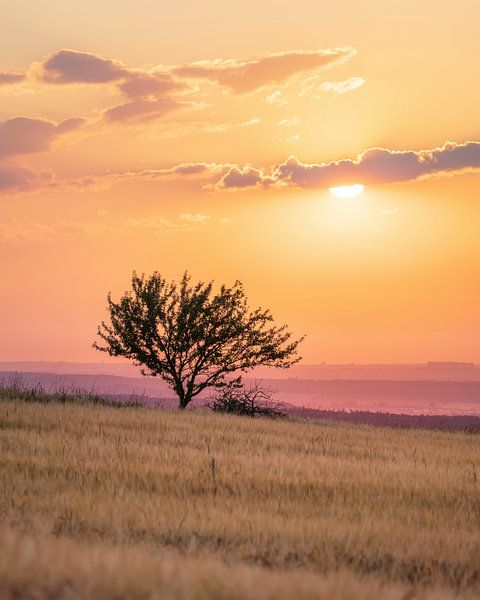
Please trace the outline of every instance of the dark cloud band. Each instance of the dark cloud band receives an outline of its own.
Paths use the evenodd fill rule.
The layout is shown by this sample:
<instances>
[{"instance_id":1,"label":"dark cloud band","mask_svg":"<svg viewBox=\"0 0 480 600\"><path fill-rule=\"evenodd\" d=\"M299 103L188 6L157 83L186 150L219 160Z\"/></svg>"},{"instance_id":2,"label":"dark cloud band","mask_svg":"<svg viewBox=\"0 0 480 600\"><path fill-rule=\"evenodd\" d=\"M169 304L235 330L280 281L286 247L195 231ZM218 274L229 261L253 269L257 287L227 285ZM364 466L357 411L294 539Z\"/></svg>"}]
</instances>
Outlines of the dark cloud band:
<instances>
[{"instance_id":1,"label":"dark cloud band","mask_svg":"<svg viewBox=\"0 0 480 600\"><path fill-rule=\"evenodd\" d=\"M276 166L269 173L256 169L242 169L234 166L230 172L226 173L217 184L217 189L237 189L255 186L285 186L311 188L321 188L358 183L369 184L377 184L403 182L438 174L480 168L480 141L460 143L448 142L441 147L430 150L412 151L399 151L380 148L372 148L362 153L355 159L345 159L328 163L306 164L293 157Z\"/></svg>"}]
</instances>

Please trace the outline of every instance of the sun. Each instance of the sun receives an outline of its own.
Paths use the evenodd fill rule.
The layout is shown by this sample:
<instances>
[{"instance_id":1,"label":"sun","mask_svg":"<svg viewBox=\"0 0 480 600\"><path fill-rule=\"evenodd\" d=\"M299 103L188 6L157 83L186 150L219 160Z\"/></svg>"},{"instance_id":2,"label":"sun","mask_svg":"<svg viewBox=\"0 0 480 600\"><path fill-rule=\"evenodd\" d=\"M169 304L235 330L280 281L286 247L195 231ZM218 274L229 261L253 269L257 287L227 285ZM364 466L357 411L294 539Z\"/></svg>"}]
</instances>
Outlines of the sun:
<instances>
[{"instance_id":1,"label":"sun","mask_svg":"<svg viewBox=\"0 0 480 600\"><path fill-rule=\"evenodd\" d=\"M364 189L364 185L360 184L353 184L353 185L333 187L329 188L329 191L335 196L339 198L351 198L355 197L361 193Z\"/></svg>"}]
</instances>

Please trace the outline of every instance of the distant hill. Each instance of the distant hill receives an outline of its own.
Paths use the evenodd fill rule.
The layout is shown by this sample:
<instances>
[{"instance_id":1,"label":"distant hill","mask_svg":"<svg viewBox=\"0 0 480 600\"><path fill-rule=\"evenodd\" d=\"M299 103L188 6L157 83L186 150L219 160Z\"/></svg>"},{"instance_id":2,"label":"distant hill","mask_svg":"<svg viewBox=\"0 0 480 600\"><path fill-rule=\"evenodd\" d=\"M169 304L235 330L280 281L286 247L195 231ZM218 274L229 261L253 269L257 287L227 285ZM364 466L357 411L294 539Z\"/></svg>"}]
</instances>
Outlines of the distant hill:
<instances>
[{"instance_id":1,"label":"distant hill","mask_svg":"<svg viewBox=\"0 0 480 600\"><path fill-rule=\"evenodd\" d=\"M427 362L429 363L407 364L324 364L315 365L299 364L289 370L272 372L272 369L258 369L257 372L267 377L294 377L302 379L329 380L333 379L356 380L428 381L480 381L480 365L466 362Z\"/></svg>"},{"instance_id":2,"label":"distant hill","mask_svg":"<svg viewBox=\"0 0 480 600\"><path fill-rule=\"evenodd\" d=\"M79 362L55 361L0 361L0 371L63 374L107 375L113 375L127 377L142 377L140 369L130 363L122 362L117 363L113 362L106 363L102 362L89 362L85 363Z\"/></svg>"},{"instance_id":3,"label":"distant hill","mask_svg":"<svg viewBox=\"0 0 480 600\"><path fill-rule=\"evenodd\" d=\"M264 385L275 391L276 398L293 406L314 409L344 411L371 411L393 413L442 415L480 415L480 381L391 380L385 379L328 379L272 378L262 377L262 381ZM0 365L0 384L7 385L17 380L27 387L42 386L46 391L79 389L124 398L132 395L173 402L174 395L166 383L160 378L144 377L128 377L97 373L74 373L38 371L34 372L20 370L2 371ZM261 374L257 372L256 376L260 378ZM247 384L250 378L245 378Z\"/></svg>"},{"instance_id":4,"label":"distant hill","mask_svg":"<svg viewBox=\"0 0 480 600\"><path fill-rule=\"evenodd\" d=\"M263 384L278 391L276 398L295 406L316 409L344 411L344 410L386 412L391 413L442 415L480 415L480 381L461 381L350 379L315 380L291 378L292 379L263 379Z\"/></svg>"},{"instance_id":5,"label":"distant hill","mask_svg":"<svg viewBox=\"0 0 480 600\"><path fill-rule=\"evenodd\" d=\"M472 362L436 362L404 364L299 364L287 370L264 368L257 368L252 375L259 378L280 379L292 378L318 380L330 380L334 379L349 380L438 381L480 381L480 366ZM129 363L123 362L94 362L90 363L33 361L26 362L16 361L0 362L0 371L41 372L64 374L113 375L127 377L141 377L139 368Z\"/></svg>"}]
</instances>

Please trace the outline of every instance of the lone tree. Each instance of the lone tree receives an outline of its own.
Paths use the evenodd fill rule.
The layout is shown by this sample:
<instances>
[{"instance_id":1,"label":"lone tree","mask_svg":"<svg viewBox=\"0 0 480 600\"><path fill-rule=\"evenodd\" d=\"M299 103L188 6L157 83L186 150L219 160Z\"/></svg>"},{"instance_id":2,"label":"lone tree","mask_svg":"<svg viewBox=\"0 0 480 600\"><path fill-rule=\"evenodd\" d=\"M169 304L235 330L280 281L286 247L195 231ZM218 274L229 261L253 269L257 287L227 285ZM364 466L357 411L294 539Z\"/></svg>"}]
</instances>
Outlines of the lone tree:
<instances>
[{"instance_id":1,"label":"lone tree","mask_svg":"<svg viewBox=\"0 0 480 600\"><path fill-rule=\"evenodd\" d=\"M143 375L160 376L168 383L179 399L179 409L185 409L192 399L208 387L221 388L229 385L235 372L244 372L259 365L287 368L301 359L296 356L298 345L304 338L294 340L286 325L276 328L269 310L258 309L250 311L242 284L238 280L231 288L223 284L217 294L213 290L213 283L198 282L192 285L190 277L186 271L180 283L168 282L157 271L150 277L134 273L131 282L132 290L124 293L117 304L108 294L108 309L111 323L102 322L98 329L98 334L105 344L93 343L95 348L112 356L124 356L140 366Z\"/></svg>"}]
</instances>

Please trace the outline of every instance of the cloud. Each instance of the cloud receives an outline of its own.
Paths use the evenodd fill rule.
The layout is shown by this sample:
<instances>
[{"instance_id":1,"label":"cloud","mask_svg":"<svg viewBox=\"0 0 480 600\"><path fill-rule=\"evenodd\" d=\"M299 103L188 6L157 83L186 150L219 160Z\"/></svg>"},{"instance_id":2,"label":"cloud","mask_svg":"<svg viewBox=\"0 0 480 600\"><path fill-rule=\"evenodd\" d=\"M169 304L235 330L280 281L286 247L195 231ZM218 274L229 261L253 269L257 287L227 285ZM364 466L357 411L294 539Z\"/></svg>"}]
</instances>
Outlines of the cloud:
<instances>
[{"instance_id":1,"label":"cloud","mask_svg":"<svg viewBox=\"0 0 480 600\"><path fill-rule=\"evenodd\" d=\"M283 119L277 123L281 126L286 126L288 127L297 125L301 122L300 121L299 117L295 116L294 117Z\"/></svg>"},{"instance_id":2,"label":"cloud","mask_svg":"<svg viewBox=\"0 0 480 600\"><path fill-rule=\"evenodd\" d=\"M57 134L63 134L68 133L75 130L85 124L86 119L79 117L73 117L63 121L57 125Z\"/></svg>"},{"instance_id":3,"label":"cloud","mask_svg":"<svg viewBox=\"0 0 480 600\"><path fill-rule=\"evenodd\" d=\"M239 189L253 187L260 185L268 185L272 181L262 171L248 165L243 167L237 166L231 167L219 180L213 188L217 190L226 189Z\"/></svg>"},{"instance_id":4,"label":"cloud","mask_svg":"<svg viewBox=\"0 0 480 600\"><path fill-rule=\"evenodd\" d=\"M189 223L195 224L199 224L206 223L210 218L210 216L208 215L203 214L199 213L195 214L189 213L184 213L179 216L180 220Z\"/></svg>"},{"instance_id":5,"label":"cloud","mask_svg":"<svg viewBox=\"0 0 480 600\"><path fill-rule=\"evenodd\" d=\"M174 80L171 75L162 73L129 72L127 80L117 86L127 96L133 98L157 97L160 95L164 95L175 90L183 90L188 87L184 84Z\"/></svg>"},{"instance_id":6,"label":"cloud","mask_svg":"<svg viewBox=\"0 0 480 600\"><path fill-rule=\"evenodd\" d=\"M249 119L240 123L240 126L244 127L247 126L257 125L260 124L261 120L261 118L257 116L256 116Z\"/></svg>"},{"instance_id":7,"label":"cloud","mask_svg":"<svg viewBox=\"0 0 480 600\"><path fill-rule=\"evenodd\" d=\"M291 144L293 144L297 143L300 139L300 135L298 134L292 134L285 138L285 141Z\"/></svg>"},{"instance_id":8,"label":"cloud","mask_svg":"<svg viewBox=\"0 0 480 600\"><path fill-rule=\"evenodd\" d=\"M29 191L38 189L47 185L53 181L53 176L52 172L48 171L37 172L28 168L16 165L2 165L0 168L0 193L5 192L12 193Z\"/></svg>"},{"instance_id":9,"label":"cloud","mask_svg":"<svg viewBox=\"0 0 480 600\"><path fill-rule=\"evenodd\" d=\"M270 174L265 175L259 170L248 167L243 168L233 167L218 183L223 188L241 188L262 185L267 186L271 185L320 188L358 183L372 184L398 183L436 175L480 168L480 141L460 143L448 142L441 147L432 150L410 151L398 151L379 148L372 148L359 155L356 159L345 159L328 163L306 164L293 157L274 167Z\"/></svg>"},{"instance_id":10,"label":"cloud","mask_svg":"<svg viewBox=\"0 0 480 600\"><path fill-rule=\"evenodd\" d=\"M251 92L268 85L284 83L292 77L301 73L312 72L327 66L343 62L355 54L355 49L349 47L308 51L300 50L275 53L247 60L233 59L220 59L199 61L183 65L163 65L150 70L134 69L127 67L120 61L105 58L97 54L69 49L63 49L52 54L45 60L34 68L35 75L42 81L53 84L69 84L73 83L92 84L117 84L120 91L130 98L156 97L189 88L183 80L198 79L210 81L239 94ZM278 89L266 98L267 103L281 105L289 103ZM4 73L6 77L18 77L23 75Z\"/></svg>"},{"instance_id":11,"label":"cloud","mask_svg":"<svg viewBox=\"0 0 480 600\"><path fill-rule=\"evenodd\" d=\"M168 169L158 171L163 174L174 175L201 175L207 173L221 173L232 165L227 164L223 164L200 162L195 163L183 163Z\"/></svg>"},{"instance_id":12,"label":"cloud","mask_svg":"<svg viewBox=\"0 0 480 600\"><path fill-rule=\"evenodd\" d=\"M276 53L250 60L239 60L235 59L227 60L200 61L172 68L172 73L181 78L205 79L218 84L237 94L248 93L269 85L284 83L292 77L300 73L319 69L326 66L345 61L356 52L351 48L338 48L325 50L309 51L296 51Z\"/></svg>"},{"instance_id":13,"label":"cloud","mask_svg":"<svg viewBox=\"0 0 480 600\"><path fill-rule=\"evenodd\" d=\"M170 229L172 225L171 221L165 218L161 217L147 219L149 218L132 218L127 220L124 224L122 229L129 233L132 233L136 230L143 230L152 232L156 233Z\"/></svg>"},{"instance_id":14,"label":"cloud","mask_svg":"<svg viewBox=\"0 0 480 600\"><path fill-rule=\"evenodd\" d=\"M299 96L310 96L315 99L318 99L321 92L326 93L331 92L337 95L341 95L354 90L360 87L366 83L366 80L360 77L351 77L343 81L331 82L333 81L323 81L319 75L313 75L304 80L300 92Z\"/></svg>"},{"instance_id":15,"label":"cloud","mask_svg":"<svg viewBox=\"0 0 480 600\"><path fill-rule=\"evenodd\" d=\"M333 92L336 94L342 95L350 91L357 89L365 84L366 80L362 78L358 77L352 77L344 81L334 82L325 82L320 85L320 90L324 92Z\"/></svg>"},{"instance_id":16,"label":"cloud","mask_svg":"<svg viewBox=\"0 0 480 600\"><path fill-rule=\"evenodd\" d=\"M145 99L139 99L123 104L114 107L105 111L104 115L107 121L114 122L144 122L160 118L178 108L181 104L172 98L167 96L155 100Z\"/></svg>"},{"instance_id":17,"label":"cloud","mask_svg":"<svg viewBox=\"0 0 480 600\"><path fill-rule=\"evenodd\" d=\"M163 217L137 218L130 218L118 224L110 225L93 221L82 224L62 221L51 223L45 223L28 220L21 221L16 219L0 222L0 244L23 243L54 243L60 240L73 242L80 239L98 239L105 240L106 237L127 238L134 236L141 236L143 240L147 235L154 239L158 236L168 234L186 233L198 230L206 225L210 218L208 215L191 215L187 214L170 219ZM234 221L228 218L225 223Z\"/></svg>"},{"instance_id":18,"label":"cloud","mask_svg":"<svg viewBox=\"0 0 480 600\"><path fill-rule=\"evenodd\" d=\"M356 158L315 164L302 163L294 156L268 170L257 168L249 164L243 166L229 163L212 163L202 162L182 163L168 168L110 173L73 179L55 180L51 174L37 174L32 171L18 167L3 167L0 171L0 189L24 189L36 191L58 191L63 192L98 191L124 183L153 183L158 181L175 179L183 181L199 180L205 190L238 190L252 188L290 187L321 188L358 183L369 185L406 182L433 176L480 169L480 140L462 143L448 142L441 147L430 150L410 151L400 151L377 148L368 149ZM187 213L181 220L200 220L201 216Z\"/></svg>"},{"instance_id":19,"label":"cloud","mask_svg":"<svg viewBox=\"0 0 480 600\"><path fill-rule=\"evenodd\" d=\"M157 235L167 233L172 234L197 230L201 227L205 226L210 219L210 215L184 213L173 219L168 219L163 217L147 218L131 218L121 225L111 229L109 233L124 235L152 234Z\"/></svg>"},{"instance_id":20,"label":"cloud","mask_svg":"<svg viewBox=\"0 0 480 600\"><path fill-rule=\"evenodd\" d=\"M140 123L156 120L178 109L196 106L195 97L200 92L189 84L190 79L199 79L213 82L237 94L248 93L269 85L284 83L300 73L315 72L324 67L345 61L356 52L351 47L321 50L281 52L247 60L232 59L226 60L201 61L183 65L160 65L153 69L129 68L122 61L105 58L97 54L69 49L62 49L50 55L41 63L32 67L32 74L44 82L57 85L76 84L113 85L125 96L125 101L104 111L104 120L108 123ZM266 98L266 102L281 107L289 102L278 89Z\"/></svg>"},{"instance_id":21,"label":"cloud","mask_svg":"<svg viewBox=\"0 0 480 600\"><path fill-rule=\"evenodd\" d=\"M129 72L126 79L117 88L129 98L129 102L119 105L107 110L104 114L107 121L114 122L144 122L158 119L173 111L188 105L179 99L178 94L186 92L190 90L189 86L182 82L175 81L170 74L163 73Z\"/></svg>"},{"instance_id":22,"label":"cloud","mask_svg":"<svg viewBox=\"0 0 480 600\"><path fill-rule=\"evenodd\" d=\"M107 59L95 54L66 49L56 52L40 65L37 75L42 81L52 84L115 84L121 93L125 95L128 101L113 107L104 112L104 117L107 122L144 122L157 119L182 106L181 102L174 98L173 94L186 91L190 89L186 83L177 81L168 72L134 70L126 67L121 61Z\"/></svg>"},{"instance_id":23,"label":"cloud","mask_svg":"<svg viewBox=\"0 0 480 600\"><path fill-rule=\"evenodd\" d=\"M0 157L41 152L48 150L53 140L64 134L68 133L78 128L84 123L84 119L78 118L67 119L58 125L51 121L45 119L24 117L19 116L0 122Z\"/></svg>"},{"instance_id":24,"label":"cloud","mask_svg":"<svg viewBox=\"0 0 480 600\"><path fill-rule=\"evenodd\" d=\"M5 85L18 83L23 81L26 79L26 75L24 73L11 71L0 71L0 85Z\"/></svg>"},{"instance_id":25,"label":"cloud","mask_svg":"<svg viewBox=\"0 0 480 600\"><path fill-rule=\"evenodd\" d=\"M69 49L65 49L52 54L46 61L41 64L39 76L42 80L51 83L62 84L77 83L100 84L119 80L123 78L128 74L128 70L119 62L103 58L95 54L86 52L81 52Z\"/></svg>"},{"instance_id":26,"label":"cloud","mask_svg":"<svg viewBox=\"0 0 480 600\"><path fill-rule=\"evenodd\" d=\"M172 167L137 171L114 172L71 179L59 179L45 183L39 181L36 191L77 192L91 191L96 192L105 190L124 183L152 183L164 180L214 180L226 173L235 165L229 163L223 164L201 162L193 163L181 163Z\"/></svg>"},{"instance_id":27,"label":"cloud","mask_svg":"<svg viewBox=\"0 0 480 600\"><path fill-rule=\"evenodd\" d=\"M267 96L266 100L265 100L267 104L279 106L279 107L284 106L289 104L288 100L280 90L278 90Z\"/></svg>"},{"instance_id":28,"label":"cloud","mask_svg":"<svg viewBox=\"0 0 480 600\"><path fill-rule=\"evenodd\" d=\"M410 151L398 151L379 148L373 148L366 151L353 160L346 159L335 162L316 164L302 164L296 158L291 158L276 168L273 176L276 181L303 187L326 187L356 183L371 184L394 183L414 180L426 176L430 176L440 173L480 168L480 142L467 142L463 144L448 142L441 147L432 150Z\"/></svg>"}]
</instances>

